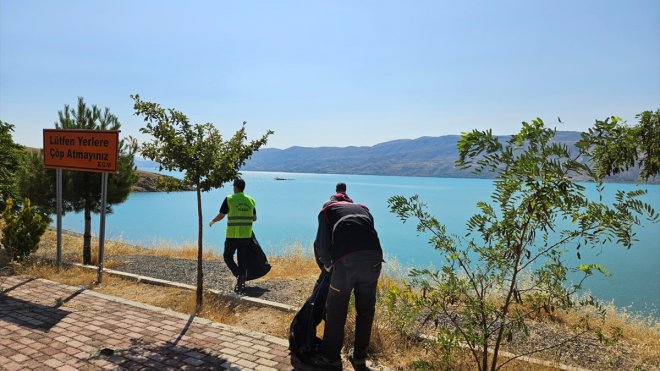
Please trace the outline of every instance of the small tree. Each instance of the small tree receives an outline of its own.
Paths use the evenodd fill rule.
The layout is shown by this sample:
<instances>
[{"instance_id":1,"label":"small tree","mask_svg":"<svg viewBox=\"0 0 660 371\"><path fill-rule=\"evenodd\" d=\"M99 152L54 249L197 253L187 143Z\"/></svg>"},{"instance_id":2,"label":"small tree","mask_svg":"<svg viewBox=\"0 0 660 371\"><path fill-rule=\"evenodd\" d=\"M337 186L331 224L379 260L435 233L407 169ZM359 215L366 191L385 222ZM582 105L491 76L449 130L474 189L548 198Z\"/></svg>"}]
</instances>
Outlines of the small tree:
<instances>
[{"instance_id":1,"label":"small tree","mask_svg":"<svg viewBox=\"0 0 660 371\"><path fill-rule=\"evenodd\" d=\"M412 280L405 295L399 295L400 301L411 297L411 303L429 314L430 318L447 319L453 326L438 329L436 342L448 346L466 345L480 370L496 370L511 360L498 364L498 356L502 345L521 332L526 332L525 319L542 312L553 314L555 310L570 308L576 305L599 305L592 297L576 301L573 294L580 290L584 279L595 272L604 272L604 268L596 264L581 264L573 268L566 266L563 256L563 246L576 246L578 257L580 247L595 246L610 240L629 248L634 241L633 226L640 225L639 215L656 222L658 216L651 207L637 199L646 191L617 192L614 204L610 206L589 199L584 193L585 188L572 180L577 174L597 179L585 159L586 151L572 155L568 146L552 141L556 131L546 128L539 118L531 123L524 123L521 131L504 144L489 131L464 133L458 144L459 154L458 166L480 172L485 171L498 173L490 203L481 201L476 204L480 212L468 219L466 238L448 235L444 225L426 211L426 206L416 197L393 196L389 200L390 210L403 220L416 219L418 232L431 232L431 246L445 255L447 263L439 270L415 269L410 272ZM571 287L565 287L570 272L582 273L582 279ZM600 195L602 187L599 182L597 190ZM543 349L536 349L526 354L538 352Z\"/></svg>"},{"instance_id":2,"label":"small tree","mask_svg":"<svg viewBox=\"0 0 660 371\"><path fill-rule=\"evenodd\" d=\"M240 168L253 153L266 144L268 136L274 132L270 130L259 139L247 142L245 124L226 142L212 123L190 125L187 117L182 113L173 109L162 109L159 104L142 101L138 95L130 96L135 102L134 107L136 115L144 116L146 127L139 129L142 133L151 135L153 140L142 145L141 152L143 156L159 163L161 169L180 171L184 173L184 182L195 187L197 195L198 227L197 301L197 310L201 310L203 297L203 272L202 268L203 248L202 238L203 234L202 202L201 194L234 179L239 173Z\"/></svg>"},{"instance_id":3,"label":"small tree","mask_svg":"<svg viewBox=\"0 0 660 371\"><path fill-rule=\"evenodd\" d=\"M49 222L48 216L43 214L36 208L32 207L29 199L25 198L22 207L15 207L13 199L9 198L7 201L7 206L2 214L5 224L2 234L2 244L7 251L11 260L23 261L30 255L37 250L40 239L47 227Z\"/></svg>"},{"instance_id":4,"label":"small tree","mask_svg":"<svg viewBox=\"0 0 660 371\"><path fill-rule=\"evenodd\" d=\"M64 211L84 212L83 255L83 264L91 264L91 212L100 213L102 201L101 196L101 173L81 171L63 171L63 207ZM63 111L58 111L59 121L55 123L56 129L116 130L120 130L121 125L117 117L109 112L109 107L102 111L95 105L88 107L82 97L78 97L77 109L73 109L66 105ZM134 163L134 155L137 149L134 143L127 143L121 139L119 146L119 154L117 166L117 172L109 175L107 197L106 212L112 213L112 205L124 202L130 193L131 187L137 180Z\"/></svg>"},{"instance_id":5,"label":"small tree","mask_svg":"<svg viewBox=\"0 0 660 371\"><path fill-rule=\"evenodd\" d=\"M6 201L8 198L16 196L17 192L15 185L15 174L20 167L21 158L23 154L23 146L19 145L15 143L11 134L14 126L6 122L0 121L0 212L4 210Z\"/></svg>"}]
</instances>

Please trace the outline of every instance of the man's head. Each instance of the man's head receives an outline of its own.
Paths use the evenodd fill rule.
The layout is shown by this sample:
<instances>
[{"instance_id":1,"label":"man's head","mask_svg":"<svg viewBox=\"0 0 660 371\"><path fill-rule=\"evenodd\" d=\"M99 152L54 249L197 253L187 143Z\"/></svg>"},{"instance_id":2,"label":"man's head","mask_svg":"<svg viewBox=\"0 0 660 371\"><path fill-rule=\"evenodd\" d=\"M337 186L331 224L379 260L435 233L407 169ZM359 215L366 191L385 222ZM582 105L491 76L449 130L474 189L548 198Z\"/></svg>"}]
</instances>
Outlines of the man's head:
<instances>
[{"instance_id":1,"label":"man's head","mask_svg":"<svg viewBox=\"0 0 660 371\"><path fill-rule=\"evenodd\" d=\"M241 178L236 178L233 183L233 185L236 193L237 192L243 192L245 188L245 181Z\"/></svg>"},{"instance_id":2,"label":"man's head","mask_svg":"<svg viewBox=\"0 0 660 371\"><path fill-rule=\"evenodd\" d=\"M347 186L346 185L344 182L340 182L336 184L336 192L339 193L346 193Z\"/></svg>"}]
</instances>

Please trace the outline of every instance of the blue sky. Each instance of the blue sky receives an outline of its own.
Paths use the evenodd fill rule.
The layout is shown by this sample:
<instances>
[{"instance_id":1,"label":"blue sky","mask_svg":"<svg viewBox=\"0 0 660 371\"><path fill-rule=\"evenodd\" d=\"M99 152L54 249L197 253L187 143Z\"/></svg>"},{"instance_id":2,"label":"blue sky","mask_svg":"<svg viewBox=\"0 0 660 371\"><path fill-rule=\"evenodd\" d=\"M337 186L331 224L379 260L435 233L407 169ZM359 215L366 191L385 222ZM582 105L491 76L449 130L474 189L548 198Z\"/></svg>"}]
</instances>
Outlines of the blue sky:
<instances>
[{"instance_id":1,"label":"blue sky","mask_svg":"<svg viewBox=\"0 0 660 371\"><path fill-rule=\"evenodd\" d=\"M137 132L143 121L133 114L131 94L183 111L193 123L212 122L228 137L246 120L251 138L274 129L268 147L370 145L394 139L456 134L473 129L492 129L497 134L511 134L520 127L520 122L540 117L553 126L561 116L560 130L586 130L596 119L616 115L634 123L636 113L660 108L660 0L540 1L180 1L0 0L0 119L15 125L15 141L40 148L42 128L52 128L65 104L74 105L79 95L88 103L109 108L122 122L122 134L147 139Z\"/></svg>"}]
</instances>

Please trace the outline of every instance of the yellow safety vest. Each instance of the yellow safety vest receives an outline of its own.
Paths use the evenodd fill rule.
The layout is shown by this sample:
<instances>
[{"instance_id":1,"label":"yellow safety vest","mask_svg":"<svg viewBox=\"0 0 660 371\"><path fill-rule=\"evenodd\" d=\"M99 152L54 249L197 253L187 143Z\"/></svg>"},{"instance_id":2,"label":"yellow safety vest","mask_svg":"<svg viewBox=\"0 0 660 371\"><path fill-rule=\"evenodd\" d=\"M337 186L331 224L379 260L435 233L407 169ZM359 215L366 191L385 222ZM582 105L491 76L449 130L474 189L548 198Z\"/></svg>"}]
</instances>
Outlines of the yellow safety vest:
<instances>
[{"instance_id":1,"label":"yellow safety vest","mask_svg":"<svg viewBox=\"0 0 660 371\"><path fill-rule=\"evenodd\" d=\"M227 221L226 238L251 238L252 234L252 228L254 211L256 203L250 196L248 196L241 192L242 193L235 193L227 197L229 212L227 216Z\"/></svg>"}]
</instances>

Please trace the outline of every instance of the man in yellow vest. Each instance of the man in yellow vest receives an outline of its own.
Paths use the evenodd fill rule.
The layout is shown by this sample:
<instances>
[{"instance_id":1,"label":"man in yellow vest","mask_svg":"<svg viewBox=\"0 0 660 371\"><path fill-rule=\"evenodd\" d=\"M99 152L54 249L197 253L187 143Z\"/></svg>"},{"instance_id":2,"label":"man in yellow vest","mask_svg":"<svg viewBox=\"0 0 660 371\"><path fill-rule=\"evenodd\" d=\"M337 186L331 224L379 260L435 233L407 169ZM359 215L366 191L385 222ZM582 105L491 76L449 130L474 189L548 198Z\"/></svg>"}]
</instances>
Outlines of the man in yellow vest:
<instances>
[{"instance_id":1,"label":"man in yellow vest","mask_svg":"<svg viewBox=\"0 0 660 371\"><path fill-rule=\"evenodd\" d=\"M245 181L239 177L233 181L233 194L226 197L221 206L219 213L209 224L210 227L215 223L223 219L227 214L227 222L226 237L223 255L224 261L233 274L237 278L237 282L234 291L240 295L244 294L246 275L246 257L252 238L252 223L257 220L256 207L256 203L253 198L243 193L245 186ZM237 253L238 265L234 260L234 253Z\"/></svg>"}]
</instances>

